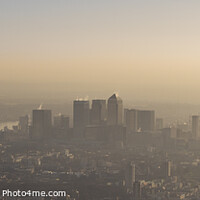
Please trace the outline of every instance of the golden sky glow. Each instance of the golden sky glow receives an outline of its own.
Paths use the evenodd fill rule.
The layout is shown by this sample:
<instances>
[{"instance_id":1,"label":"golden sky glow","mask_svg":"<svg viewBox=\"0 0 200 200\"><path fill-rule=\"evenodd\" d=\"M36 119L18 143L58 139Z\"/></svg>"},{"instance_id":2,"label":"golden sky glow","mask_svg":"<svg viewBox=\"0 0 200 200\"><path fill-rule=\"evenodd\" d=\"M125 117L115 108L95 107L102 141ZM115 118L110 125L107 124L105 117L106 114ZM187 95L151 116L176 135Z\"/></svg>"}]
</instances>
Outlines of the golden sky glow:
<instances>
[{"instance_id":1,"label":"golden sky glow","mask_svg":"<svg viewBox=\"0 0 200 200\"><path fill-rule=\"evenodd\" d=\"M0 79L4 86L5 92L7 83L15 85L16 82L29 84L30 89L37 83L45 84L44 92L50 90L48 84L66 84L65 92L71 95L73 90L77 93L86 93L94 96L98 91L102 94L104 90L106 94L113 91L118 91L128 98L159 100L169 101L200 102L200 97L198 93L200 68L199 54L200 50L200 25L199 1L177 0L160 1L156 0L132 1L105 0L97 1L88 0L84 1L52 0L37 1L33 0L8 0L1 0L0 5L0 45Z\"/></svg>"}]
</instances>

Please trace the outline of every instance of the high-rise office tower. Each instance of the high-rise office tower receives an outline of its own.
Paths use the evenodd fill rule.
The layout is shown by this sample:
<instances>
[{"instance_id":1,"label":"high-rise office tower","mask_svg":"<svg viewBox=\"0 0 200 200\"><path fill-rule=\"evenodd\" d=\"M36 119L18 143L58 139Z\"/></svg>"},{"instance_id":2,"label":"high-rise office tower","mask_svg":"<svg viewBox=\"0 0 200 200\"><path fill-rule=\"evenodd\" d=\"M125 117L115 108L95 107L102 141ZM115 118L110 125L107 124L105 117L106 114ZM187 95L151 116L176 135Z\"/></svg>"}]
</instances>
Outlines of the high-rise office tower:
<instances>
[{"instance_id":1,"label":"high-rise office tower","mask_svg":"<svg viewBox=\"0 0 200 200\"><path fill-rule=\"evenodd\" d=\"M172 162L170 161L165 161L163 164L163 172L164 178L170 177L171 175Z\"/></svg>"},{"instance_id":2,"label":"high-rise office tower","mask_svg":"<svg viewBox=\"0 0 200 200\"><path fill-rule=\"evenodd\" d=\"M135 182L135 175L136 177L135 172L135 163L134 165L131 161L131 163L128 163L127 167L126 165L125 174L125 185L128 191L132 191L133 189L133 185Z\"/></svg>"},{"instance_id":3,"label":"high-rise office tower","mask_svg":"<svg viewBox=\"0 0 200 200\"><path fill-rule=\"evenodd\" d=\"M138 113L138 128L142 130L143 131L154 131L155 127L155 111L147 110L139 110Z\"/></svg>"},{"instance_id":4,"label":"high-rise office tower","mask_svg":"<svg viewBox=\"0 0 200 200\"><path fill-rule=\"evenodd\" d=\"M69 117L68 117L64 115L60 114L54 117L54 127L57 128L65 130L68 130L69 128Z\"/></svg>"},{"instance_id":5,"label":"high-rise office tower","mask_svg":"<svg viewBox=\"0 0 200 200\"><path fill-rule=\"evenodd\" d=\"M85 100L75 100L73 104L73 121L74 131L75 137L79 137L82 138L85 130L86 126L89 125L89 116L90 112L89 105L89 101Z\"/></svg>"},{"instance_id":6,"label":"high-rise office tower","mask_svg":"<svg viewBox=\"0 0 200 200\"><path fill-rule=\"evenodd\" d=\"M90 120L91 118L91 124L95 124L97 125L104 124L106 120L107 115L106 100L92 100L92 106Z\"/></svg>"},{"instance_id":7,"label":"high-rise office tower","mask_svg":"<svg viewBox=\"0 0 200 200\"><path fill-rule=\"evenodd\" d=\"M200 137L199 136L199 116L195 115L193 116L192 117L192 134L194 138Z\"/></svg>"},{"instance_id":8,"label":"high-rise office tower","mask_svg":"<svg viewBox=\"0 0 200 200\"><path fill-rule=\"evenodd\" d=\"M32 137L35 138L47 138L51 136L52 126L52 119L51 110L45 110L39 109L37 110L33 110L32 117Z\"/></svg>"},{"instance_id":9,"label":"high-rise office tower","mask_svg":"<svg viewBox=\"0 0 200 200\"><path fill-rule=\"evenodd\" d=\"M124 123L126 126L128 132L136 132L137 130L137 110L133 109L124 109Z\"/></svg>"},{"instance_id":10,"label":"high-rise office tower","mask_svg":"<svg viewBox=\"0 0 200 200\"><path fill-rule=\"evenodd\" d=\"M156 130L163 129L163 119L161 118L156 118Z\"/></svg>"},{"instance_id":11,"label":"high-rise office tower","mask_svg":"<svg viewBox=\"0 0 200 200\"><path fill-rule=\"evenodd\" d=\"M19 125L18 125L20 133L23 134L28 134L29 119L27 114L26 116L23 116L19 118Z\"/></svg>"},{"instance_id":12,"label":"high-rise office tower","mask_svg":"<svg viewBox=\"0 0 200 200\"><path fill-rule=\"evenodd\" d=\"M123 110L123 104L122 100L117 94L113 94L108 100L108 117L107 121L108 125L120 125L122 124Z\"/></svg>"}]
</instances>

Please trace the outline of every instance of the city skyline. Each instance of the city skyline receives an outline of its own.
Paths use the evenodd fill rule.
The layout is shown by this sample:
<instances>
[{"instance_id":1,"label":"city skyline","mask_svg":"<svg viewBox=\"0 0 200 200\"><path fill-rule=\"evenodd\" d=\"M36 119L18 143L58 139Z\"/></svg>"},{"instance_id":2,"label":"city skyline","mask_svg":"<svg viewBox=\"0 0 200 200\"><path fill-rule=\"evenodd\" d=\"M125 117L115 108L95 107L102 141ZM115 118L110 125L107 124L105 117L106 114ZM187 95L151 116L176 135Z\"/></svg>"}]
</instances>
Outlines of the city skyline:
<instances>
[{"instance_id":1,"label":"city skyline","mask_svg":"<svg viewBox=\"0 0 200 200\"><path fill-rule=\"evenodd\" d=\"M200 200L200 101L199 88L200 60L198 54L200 50L200 11L200 1L176 0L142 0L102 0L98 1L90 0L0 0L0 143L0 199L36 199L97 200Z\"/></svg>"}]
</instances>

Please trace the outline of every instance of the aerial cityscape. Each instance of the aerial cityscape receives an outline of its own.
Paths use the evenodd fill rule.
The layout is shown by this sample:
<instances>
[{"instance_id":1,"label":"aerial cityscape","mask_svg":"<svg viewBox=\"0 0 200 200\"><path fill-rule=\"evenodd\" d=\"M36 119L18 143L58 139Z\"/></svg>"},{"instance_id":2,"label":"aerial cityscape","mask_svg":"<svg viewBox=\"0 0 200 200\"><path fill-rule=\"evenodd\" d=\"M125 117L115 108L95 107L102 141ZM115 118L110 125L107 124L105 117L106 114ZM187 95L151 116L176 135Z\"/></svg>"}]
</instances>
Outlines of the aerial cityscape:
<instances>
[{"instance_id":1,"label":"aerial cityscape","mask_svg":"<svg viewBox=\"0 0 200 200\"><path fill-rule=\"evenodd\" d=\"M171 200L186 199L191 200L200 198L200 178L199 174L200 166L200 136L199 121L200 117L196 115L192 116L191 124L187 123L166 126L163 119L156 115L155 110L139 110L134 108L124 108L123 103L123 99L116 92L107 99L95 99L91 102L86 99L77 99L73 101L73 119L61 113L52 116L52 111L49 109L44 109L41 104L37 109L32 109L32 115L19 116L18 125L14 125L11 129L7 127L0 131L1 150L0 157L1 174L0 185L1 190L8 188L11 190L42 190L46 191L53 190L65 190L67 195L62 199L77 200L118 200L122 199L131 200L156 200L162 199ZM73 127L70 126L70 120L73 120ZM57 196L50 199L60 199Z\"/></svg>"},{"instance_id":2,"label":"aerial cityscape","mask_svg":"<svg viewBox=\"0 0 200 200\"><path fill-rule=\"evenodd\" d=\"M194 0L95 0L0 0L0 200L161 200L200 200L200 61L199 57L200 47L200 0Z\"/></svg>"}]
</instances>

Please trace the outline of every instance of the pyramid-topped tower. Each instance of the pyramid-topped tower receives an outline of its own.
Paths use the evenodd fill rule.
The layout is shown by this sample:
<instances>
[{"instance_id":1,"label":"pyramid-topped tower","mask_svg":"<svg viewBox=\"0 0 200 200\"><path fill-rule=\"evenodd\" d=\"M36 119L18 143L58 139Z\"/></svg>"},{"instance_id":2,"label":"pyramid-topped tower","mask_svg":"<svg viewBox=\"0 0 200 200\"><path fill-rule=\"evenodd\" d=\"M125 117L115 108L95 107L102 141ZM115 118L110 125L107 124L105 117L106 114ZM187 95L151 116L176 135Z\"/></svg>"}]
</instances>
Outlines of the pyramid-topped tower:
<instances>
[{"instance_id":1,"label":"pyramid-topped tower","mask_svg":"<svg viewBox=\"0 0 200 200\"><path fill-rule=\"evenodd\" d=\"M122 123L123 107L123 102L121 98L120 98L118 94L114 93L108 100L108 125L121 125Z\"/></svg>"}]
</instances>

